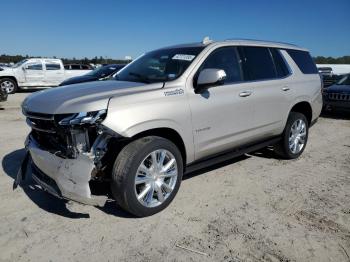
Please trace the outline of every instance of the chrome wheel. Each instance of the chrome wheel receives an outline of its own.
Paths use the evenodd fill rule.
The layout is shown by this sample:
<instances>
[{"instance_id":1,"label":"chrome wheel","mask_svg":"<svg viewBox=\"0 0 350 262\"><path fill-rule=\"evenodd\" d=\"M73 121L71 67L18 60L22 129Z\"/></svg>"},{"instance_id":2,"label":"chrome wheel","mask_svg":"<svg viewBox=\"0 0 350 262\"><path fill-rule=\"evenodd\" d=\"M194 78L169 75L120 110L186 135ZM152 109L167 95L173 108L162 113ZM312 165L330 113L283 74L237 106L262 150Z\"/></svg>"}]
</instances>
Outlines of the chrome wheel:
<instances>
[{"instance_id":1,"label":"chrome wheel","mask_svg":"<svg viewBox=\"0 0 350 262\"><path fill-rule=\"evenodd\" d=\"M12 93L15 89L15 85L10 81L6 80L2 82L0 86L2 88L0 89L6 90L7 93Z\"/></svg>"},{"instance_id":2,"label":"chrome wheel","mask_svg":"<svg viewBox=\"0 0 350 262\"><path fill-rule=\"evenodd\" d=\"M143 206L150 207L155 207L161 205L171 194L175 187L177 181L178 175L178 169L176 159L172 153L164 149L160 149L150 153L141 163L137 170L135 181L135 192L138 200Z\"/></svg>"},{"instance_id":3,"label":"chrome wheel","mask_svg":"<svg viewBox=\"0 0 350 262\"><path fill-rule=\"evenodd\" d=\"M306 136L307 135L306 124L302 119L298 119L292 124L291 129L289 135L289 148L292 153L295 154L299 153L303 148L305 146Z\"/></svg>"}]
</instances>

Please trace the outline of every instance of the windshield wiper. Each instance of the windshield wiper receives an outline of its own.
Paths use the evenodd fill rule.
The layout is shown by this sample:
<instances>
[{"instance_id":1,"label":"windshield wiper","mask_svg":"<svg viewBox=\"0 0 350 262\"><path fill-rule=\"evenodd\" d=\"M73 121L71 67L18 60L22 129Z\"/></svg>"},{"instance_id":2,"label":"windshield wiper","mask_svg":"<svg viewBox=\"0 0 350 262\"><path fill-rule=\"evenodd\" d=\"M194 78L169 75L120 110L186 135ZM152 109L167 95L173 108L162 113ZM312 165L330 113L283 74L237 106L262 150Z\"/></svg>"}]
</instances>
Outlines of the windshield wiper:
<instances>
[{"instance_id":1,"label":"windshield wiper","mask_svg":"<svg viewBox=\"0 0 350 262\"><path fill-rule=\"evenodd\" d=\"M133 72L129 72L129 75L136 77L141 81L139 82L147 83L151 83L150 79L146 76Z\"/></svg>"}]
</instances>

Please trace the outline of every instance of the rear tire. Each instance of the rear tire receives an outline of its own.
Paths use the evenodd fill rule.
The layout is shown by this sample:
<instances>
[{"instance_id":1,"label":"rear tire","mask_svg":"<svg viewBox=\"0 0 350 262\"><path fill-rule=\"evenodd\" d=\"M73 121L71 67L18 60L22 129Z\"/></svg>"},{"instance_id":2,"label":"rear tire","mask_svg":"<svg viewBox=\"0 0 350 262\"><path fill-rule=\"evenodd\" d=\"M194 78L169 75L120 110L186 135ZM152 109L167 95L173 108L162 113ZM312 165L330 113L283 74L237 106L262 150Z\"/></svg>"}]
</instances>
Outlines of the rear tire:
<instances>
[{"instance_id":1,"label":"rear tire","mask_svg":"<svg viewBox=\"0 0 350 262\"><path fill-rule=\"evenodd\" d=\"M303 152L306 146L308 138L308 122L306 118L302 113L296 112L290 112L284 131L282 134L282 139L278 144L274 146L274 150L276 154L280 157L284 159L294 159L299 157Z\"/></svg>"},{"instance_id":2,"label":"rear tire","mask_svg":"<svg viewBox=\"0 0 350 262\"><path fill-rule=\"evenodd\" d=\"M141 217L149 216L159 212L167 207L174 198L180 186L183 173L183 162L181 154L178 148L170 141L161 137L154 136L150 136L135 140L124 147L116 158L112 172L112 177L111 190L113 195L120 207L136 216Z\"/></svg>"},{"instance_id":3,"label":"rear tire","mask_svg":"<svg viewBox=\"0 0 350 262\"><path fill-rule=\"evenodd\" d=\"M4 78L0 79L0 88L5 89L8 94L12 94L16 93L18 89L18 85L17 85L16 81L10 78Z\"/></svg>"}]
</instances>

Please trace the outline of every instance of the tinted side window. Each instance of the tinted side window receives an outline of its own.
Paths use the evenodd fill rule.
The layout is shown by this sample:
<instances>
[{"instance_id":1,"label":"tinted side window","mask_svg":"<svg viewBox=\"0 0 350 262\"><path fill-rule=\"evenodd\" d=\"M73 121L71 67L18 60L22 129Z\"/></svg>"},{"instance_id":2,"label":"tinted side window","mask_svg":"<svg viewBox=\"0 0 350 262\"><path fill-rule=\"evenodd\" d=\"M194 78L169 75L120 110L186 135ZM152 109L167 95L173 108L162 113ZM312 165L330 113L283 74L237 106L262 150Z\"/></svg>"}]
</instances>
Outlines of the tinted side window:
<instances>
[{"instance_id":1,"label":"tinted side window","mask_svg":"<svg viewBox=\"0 0 350 262\"><path fill-rule=\"evenodd\" d=\"M281 78L286 76L290 73L285 61L284 60L279 50L274 48L270 48L270 51L272 55L276 69L277 77Z\"/></svg>"},{"instance_id":2,"label":"tinted side window","mask_svg":"<svg viewBox=\"0 0 350 262\"><path fill-rule=\"evenodd\" d=\"M225 84L235 82L242 81L241 71L239 61L235 47L223 47L225 48L220 48L212 52L207 58L200 68L199 72L205 69L210 69L208 68L217 69L221 69L225 71L226 75Z\"/></svg>"},{"instance_id":3,"label":"tinted side window","mask_svg":"<svg viewBox=\"0 0 350 262\"><path fill-rule=\"evenodd\" d=\"M80 65L71 65L71 70L80 70L80 68L81 70Z\"/></svg>"},{"instance_id":4,"label":"tinted side window","mask_svg":"<svg viewBox=\"0 0 350 262\"><path fill-rule=\"evenodd\" d=\"M88 65L81 65L81 68L84 70L89 70L90 69Z\"/></svg>"},{"instance_id":5,"label":"tinted side window","mask_svg":"<svg viewBox=\"0 0 350 262\"><path fill-rule=\"evenodd\" d=\"M59 70L61 69L60 64L54 63L46 63L45 66L46 66L46 70Z\"/></svg>"},{"instance_id":6,"label":"tinted side window","mask_svg":"<svg viewBox=\"0 0 350 262\"><path fill-rule=\"evenodd\" d=\"M316 66L309 53L305 51L295 50L286 50L288 53L292 58L299 68L304 74L317 74L318 72Z\"/></svg>"},{"instance_id":7,"label":"tinted side window","mask_svg":"<svg viewBox=\"0 0 350 262\"><path fill-rule=\"evenodd\" d=\"M28 64L26 67L27 70L42 70L43 68L42 69L42 64L40 63L34 63L32 64Z\"/></svg>"},{"instance_id":8,"label":"tinted side window","mask_svg":"<svg viewBox=\"0 0 350 262\"><path fill-rule=\"evenodd\" d=\"M243 52L245 57L244 62L244 71L246 80L255 80L272 79L276 77L275 67L270 53L268 48L262 47L243 47Z\"/></svg>"}]
</instances>

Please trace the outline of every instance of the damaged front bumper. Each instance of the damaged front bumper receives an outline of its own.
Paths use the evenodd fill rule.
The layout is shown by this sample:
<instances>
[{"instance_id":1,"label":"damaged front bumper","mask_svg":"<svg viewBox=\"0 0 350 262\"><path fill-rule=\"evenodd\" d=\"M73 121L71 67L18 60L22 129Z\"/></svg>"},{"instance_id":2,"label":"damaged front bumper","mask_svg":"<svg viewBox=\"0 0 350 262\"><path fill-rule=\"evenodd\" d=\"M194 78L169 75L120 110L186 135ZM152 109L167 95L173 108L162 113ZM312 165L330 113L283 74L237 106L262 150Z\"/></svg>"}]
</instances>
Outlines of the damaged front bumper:
<instances>
[{"instance_id":1,"label":"damaged front bumper","mask_svg":"<svg viewBox=\"0 0 350 262\"><path fill-rule=\"evenodd\" d=\"M31 166L33 179L45 190L57 197L74 201L85 204L99 206L103 206L108 198L105 196L93 196L90 189L89 182L96 167L94 161L94 156L87 154L80 154L74 159L64 158L46 150L41 149L39 145L30 134L25 143L27 154L15 181L14 188L18 185L23 178L27 168Z\"/></svg>"}]
</instances>

